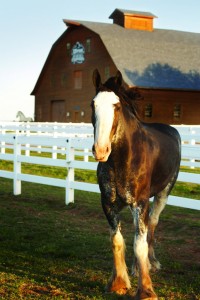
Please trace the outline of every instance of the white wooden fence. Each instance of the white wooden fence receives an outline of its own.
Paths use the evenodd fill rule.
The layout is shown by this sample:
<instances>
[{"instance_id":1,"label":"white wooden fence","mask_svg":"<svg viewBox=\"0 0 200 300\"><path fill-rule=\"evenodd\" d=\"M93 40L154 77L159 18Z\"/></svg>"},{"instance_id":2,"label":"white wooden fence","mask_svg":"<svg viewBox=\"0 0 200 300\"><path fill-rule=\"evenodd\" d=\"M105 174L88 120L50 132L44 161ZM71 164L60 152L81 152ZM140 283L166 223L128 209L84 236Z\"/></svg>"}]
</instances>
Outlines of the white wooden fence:
<instances>
[{"instance_id":1,"label":"white wooden fence","mask_svg":"<svg viewBox=\"0 0 200 300\"><path fill-rule=\"evenodd\" d=\"M74 201L74 190L81 190L93 192L99 192L99 188L97 184L85 182L79 182L75 181L74 177L76 169L94 170L95 171L97 167L97 163L88 159L92 156L91 149L93 141L93 129L91 124L86 124L82 123L76 124L64 123L20 123L16 122L8 123L0 123L0 160L13 161L13 170L9 171L3 170L0 163L0 177L9 178L13 180L13 190L15 195L21 194L21 181L51 185L65 188L66 193L65 198L66 205ZM180 132L182 139L182 158L181 165L193 168L200 168L200 126L175 126ZM68 175L66 179L51 178L47 177L21 173L21 167L22 163L26 163L68 168ZM196 209L200 210L200 200L195 200L174 196L169 196L168 204L182 207ZM179 173L178 181L200 184L200 174L184 172ZM50 153L52 157L42 157L40 153ZM77 157L83 156L83 161L77 160ZM34 156L30 154L34 150Z\"/></svg>"},{"instance_id":2,"label":"white wooden fence","mask_svg":"<svg viewBox=\"0 0 200 300\"><path fill-rule=\"evenodd\" d=\"M72 137L76 136L80 137L81 136L93 136L93 128L91 124L89 123L61 123L53 122L55 123L43 122L0 122L0 133L4 134L7 133L16 133L14 134L23 133L26 135L48 135L56 137L57 136L68 136L68 137L72 136Z\"/></svg>"}]
</instances>

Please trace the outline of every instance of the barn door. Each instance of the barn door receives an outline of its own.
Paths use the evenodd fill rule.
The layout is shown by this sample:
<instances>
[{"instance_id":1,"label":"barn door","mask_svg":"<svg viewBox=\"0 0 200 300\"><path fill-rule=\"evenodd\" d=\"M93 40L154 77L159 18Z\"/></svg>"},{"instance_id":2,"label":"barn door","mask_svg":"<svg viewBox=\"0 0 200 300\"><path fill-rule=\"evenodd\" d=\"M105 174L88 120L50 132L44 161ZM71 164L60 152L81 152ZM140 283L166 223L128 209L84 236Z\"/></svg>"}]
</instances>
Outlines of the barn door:
<instances>
[{"instance_id":1,"label":"barn door","mask_svg":"<svg viewBox=\"0 0 200 300\"><path fill-rule=\"evenodd\" d=\"M63 100L52 100L51 103L51 121L54 122L66 122L65 105L65 101Z\"/></svg>"},{"instance_id":2,"label":"barn door","mask_svg":"<svg viewBox=\"0 0 200 300\"><path fill-rule=\"evenodd\" d=\"M79 120L80 118L79 119L80 113L79 111L73 111L73 113L72 122L77 123L81 121Z\"/></svg>"}]
</instances>

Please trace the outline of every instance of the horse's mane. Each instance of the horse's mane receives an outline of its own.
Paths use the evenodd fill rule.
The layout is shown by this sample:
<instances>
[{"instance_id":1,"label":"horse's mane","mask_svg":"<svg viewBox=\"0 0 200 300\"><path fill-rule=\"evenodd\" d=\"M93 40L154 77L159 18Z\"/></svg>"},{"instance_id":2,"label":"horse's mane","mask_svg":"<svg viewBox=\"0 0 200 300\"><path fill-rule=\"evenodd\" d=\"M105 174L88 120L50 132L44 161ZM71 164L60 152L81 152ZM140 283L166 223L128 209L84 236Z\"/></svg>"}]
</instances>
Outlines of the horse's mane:
<instances>
[{"instance_id":1,"label":"horse's mane","mask_svg":"<svg viewBox=\"0 0 200 300\"><path fill-rule=\"evenodd\" d=\"M110 90L111 90L119 97L121 104L122 104L128 107L129 110L137 117L138 117L138 110L137 106L138 101L142 99L143 98L137 87L130 88L126 88L122 85L119 86L116 81L116 79L115 77L111 77L105 82L104 87L105 87Z\"/></svg>"}]
</instances>

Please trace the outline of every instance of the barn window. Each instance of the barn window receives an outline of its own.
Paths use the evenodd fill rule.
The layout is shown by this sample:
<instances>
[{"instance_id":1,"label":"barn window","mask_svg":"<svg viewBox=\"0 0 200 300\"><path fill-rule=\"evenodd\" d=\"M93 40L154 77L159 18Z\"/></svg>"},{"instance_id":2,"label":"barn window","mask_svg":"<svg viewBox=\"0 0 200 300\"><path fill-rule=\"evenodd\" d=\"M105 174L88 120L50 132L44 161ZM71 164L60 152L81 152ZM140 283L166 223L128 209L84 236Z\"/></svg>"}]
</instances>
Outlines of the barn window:
<instances>
[{"instance_id":1,"label":"barn window","mask_svg":"<svg viewBox=\"0 0 200 300\"><path fill-rule=\"evenodd\" d=\"M66 47L67 49L67 55L70 56L71 48L71 43L67 43Z\"/></svg>"},{"instance_id":2,"label":"barn window","mask_svg":"<svg viewBox=\"0 0 200 300\"><path fill-rule=\"evenodd\" d=\"M153 112L152 104L148 103L150 104L146 104L145 106L145 110L144 113L145 117L150 118L152 117L152 110Z\"/></svg>"},{"instance_id":3,"label":"barn window","mask_svg":"<svg viewBox=\"0 0 200 300\"><path fill-rule=\"evenodd\" d=\"M61 85L62 87L66 87L67 83L67 74L66 73L62 73L61 76Z\"/></svg>"},{"instance_id":4,"label":"barn window","mask_svg":"<svg viewBox=\"0 0 200 300\"><path fill-rule=\"evenodd\" d=\"M82 89L82 71L75 71L74 74L74 88L77 89Z\"/></svg>"},{"instance_id":5,"label":"barn window","mask_svg":"<svg viewBox=\"0 0 200 300\"><path fill-rule=\"evenodd\" d=\"M105 67L105 80L107 80L110 76L110 69L107 65L107 67Z\"/></svg>"},{"instance_id":6,"label":"barn window","mask_svg":"<svg viewBox=\"0 0 200 300\"><path fill-rule=\"evenodd\" d=\"M86 52L89 53L91 52L91 39L89 38L87 39L86 40Z\"/></svg>"},{"instance_id":7,"label":"barn window","mask_svg":"<svg viewBox=\"0 0 200 300\"><path fill-rule=\"evenodd\" d=\"M181 116L181 105L180 104L176 104L174 107L174 109L173 113L174 119L179 119Z\"/></svg>"}]
</instances>

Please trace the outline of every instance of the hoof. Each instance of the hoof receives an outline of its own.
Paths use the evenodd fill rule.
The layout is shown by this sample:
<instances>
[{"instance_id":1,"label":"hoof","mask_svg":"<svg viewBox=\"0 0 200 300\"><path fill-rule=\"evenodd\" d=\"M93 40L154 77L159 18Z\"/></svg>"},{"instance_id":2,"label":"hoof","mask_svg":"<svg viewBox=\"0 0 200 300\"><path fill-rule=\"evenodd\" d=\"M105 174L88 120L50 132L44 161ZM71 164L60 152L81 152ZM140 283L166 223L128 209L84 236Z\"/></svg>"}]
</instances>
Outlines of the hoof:
<instances>
[{"instance_id":1,"label":"hoof","mask_svg":"<svg viewBox=\"0 0 200 300\"><path fill-rule=\"evenodd\" d=\"M155 260L154 260L152 261L151 262L151 269L150 269L152 272L156 272L160 270L161 269L161 265L159 261Z\"/></svg>"},{"instance_id":2,"label":"hoof","mask_svg":"<svg viewBox=\"0 0 200 300\"><path fill-rule=\"evenodd\" d=\"M113 281L108 284L105 290L107 291L105 292L114 292L120 295L125 295L131 287L130 284L126 284L126 283L123 279L118 277L119 278L117 278Z\"/></svg>"},{"instance_id":3,"label":"hoof","mask_svg":"<svg viewBox=\"0 0 200 300\"><path fill-rule=\"evenodd\" d=\"M131 275L135 277L139 277L139 272L137 264L132 266Z\"/></svg>"},{"instance_id":4,"label":"hoof","mask_svg":"<svg viewBox=\"0 0 200 300\"><path fill-rule=\"evenodd\" d=\"M138 289L138 290L134 298L136 300L158 300L158 298L156 294L154 293L155 292L149 289L147 290L142 290L142 291Z\"/></svg>"}]
</instances>

